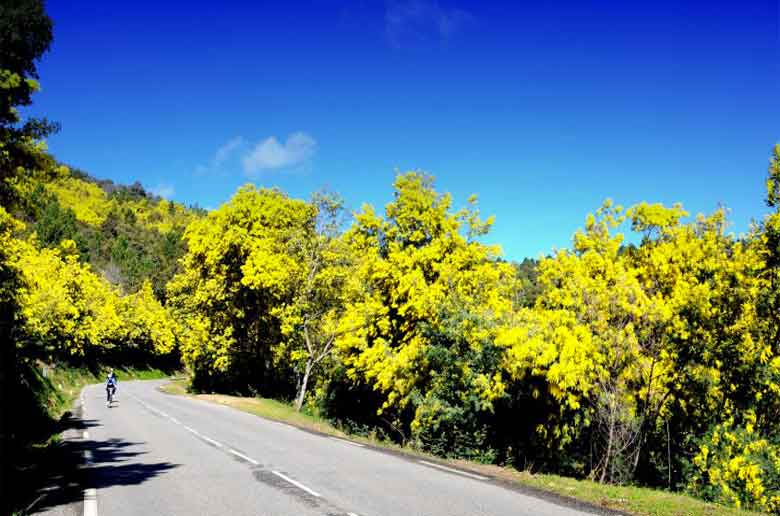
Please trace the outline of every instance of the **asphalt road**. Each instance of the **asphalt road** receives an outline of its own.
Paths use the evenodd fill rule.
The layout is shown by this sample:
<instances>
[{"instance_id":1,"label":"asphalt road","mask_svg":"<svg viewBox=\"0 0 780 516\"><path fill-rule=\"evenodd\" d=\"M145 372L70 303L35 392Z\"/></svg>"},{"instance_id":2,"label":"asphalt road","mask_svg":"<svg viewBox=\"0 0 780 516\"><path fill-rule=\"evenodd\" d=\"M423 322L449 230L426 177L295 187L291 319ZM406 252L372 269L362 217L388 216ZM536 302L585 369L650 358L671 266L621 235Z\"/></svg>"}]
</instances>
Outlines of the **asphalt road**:
<instances>
[{"instance_id":1,"label":"asphalt road","mask_svg":"<svg viewBox=\"0 0 780 516\"><path fill-rule=\"evenodd\" d=\"M585 513L583 509L532 496L485 477L444 470L438 465L379 451L260 418L223 406L157 391L160 381L120 382L119 401L107 409L103 385L94 385L83 390L82 405L81 452L85 455L84 500L73 500L69 507L49 507L49 511L62 514L107 515L276 515L443 516L514 515L554 516Z\"/></svg>"}]
</instances>

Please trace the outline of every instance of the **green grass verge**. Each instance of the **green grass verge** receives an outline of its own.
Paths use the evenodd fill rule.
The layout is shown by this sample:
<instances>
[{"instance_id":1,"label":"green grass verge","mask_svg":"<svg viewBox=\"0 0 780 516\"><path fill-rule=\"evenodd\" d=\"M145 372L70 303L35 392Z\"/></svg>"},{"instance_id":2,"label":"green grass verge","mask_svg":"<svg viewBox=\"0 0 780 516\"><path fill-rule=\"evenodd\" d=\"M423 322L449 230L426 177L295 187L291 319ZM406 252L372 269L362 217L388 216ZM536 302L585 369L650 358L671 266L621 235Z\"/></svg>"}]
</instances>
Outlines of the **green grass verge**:
<instances>
[{"instance_id":1,"label":"green grass verge","mask_svg":"<svg viewBox=\"0 0 780 516\"><path fill-rule=\"evenodd\" d=\"M683 494L641 487L605 485L596 482L546 474L537 474L508 470L501 476L535 488L582 500L598 506L639 515L666 516L691 515L728 516L744 516L756 513L709 503Z\"/></svg>"},{"instance_id":2,"label":"green grass verge","mask_svg":"<svg viewBox=\"0 0 780 516\"><path fill-rule=\"evenodd\" d=\"M450 460L435 458L441 462L447 462L459 468L586 502L602 507L642 516L681 516L694 515L717 516L744 516L758 513L712 504L683 494L641 487L605 485L592 481L547 474L532 474L506 467L476 463L463 460ZM189 396L232 407L262 417L286 423L306 429L408 454L413 456L431 458L429 454L410 448L402 448L396 444L360 435L349 434L322 418L309 414L297 412L291 404L259 397L253 398L214 394L192 394L188 392L188 380L176 379L161 387L162 391L172 394Z\"/></svg>"}]
</instances>

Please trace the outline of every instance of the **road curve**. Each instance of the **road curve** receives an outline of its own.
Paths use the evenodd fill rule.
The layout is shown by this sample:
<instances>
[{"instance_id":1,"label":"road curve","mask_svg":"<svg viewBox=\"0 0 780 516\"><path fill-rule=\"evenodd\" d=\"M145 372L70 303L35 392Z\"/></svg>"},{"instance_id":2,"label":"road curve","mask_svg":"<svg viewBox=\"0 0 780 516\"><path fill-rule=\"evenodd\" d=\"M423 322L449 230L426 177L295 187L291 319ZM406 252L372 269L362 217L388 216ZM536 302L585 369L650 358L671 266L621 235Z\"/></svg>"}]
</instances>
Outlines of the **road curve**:
<instances>
[{"instance_id":1,"label":"road curve","mask_svg":"<svg viewBox=\"0 0 780 516\"><path fill-rule=\"evenodd\" d=\"M425 463L308 432L205 401L162 393L157 388L162 381L121 382L118 403L107 409L102 385L87 386L82 395L82 419L88 421L82 443L86 461L84 515L224 515L267 515L450 516L511 515L557 516L585 514L584 510L528 495L477 475L469 476Z\"/></svg>"}]
</instances>

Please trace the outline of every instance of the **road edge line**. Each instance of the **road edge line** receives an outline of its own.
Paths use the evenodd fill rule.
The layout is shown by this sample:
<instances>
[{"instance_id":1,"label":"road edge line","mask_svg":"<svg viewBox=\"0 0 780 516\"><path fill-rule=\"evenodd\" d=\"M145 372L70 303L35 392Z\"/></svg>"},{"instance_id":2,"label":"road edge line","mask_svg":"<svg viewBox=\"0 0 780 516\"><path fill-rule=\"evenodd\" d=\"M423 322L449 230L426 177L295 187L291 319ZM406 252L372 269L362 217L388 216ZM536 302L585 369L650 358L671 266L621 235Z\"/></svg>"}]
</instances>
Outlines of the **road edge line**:
<instances>
[{"instance_id":1,"label":"road edge line","mask_svg":"<svg viewBox=\"0 0 780 516\"><path fill-rule=\"evenodd\" d=\"M460 470L431 462L423 460L418 460L417 462L425 465L439 469L445 471L464 476L470 478L482 481L486 481L490 479L487 477L471 473Z\"/></svg>"},{"instance_id":2,"label":"road edge line","mask_svg":"<svg viewBox=\"0 0 780 516\"><path fill-rule=\"evenodd\" d=\"M332 439L343 443L352 445L358 447L364 448L367 446L366 445L348 440L337 437L331 436L330 438Z\"/></svg>"}]
</instances>

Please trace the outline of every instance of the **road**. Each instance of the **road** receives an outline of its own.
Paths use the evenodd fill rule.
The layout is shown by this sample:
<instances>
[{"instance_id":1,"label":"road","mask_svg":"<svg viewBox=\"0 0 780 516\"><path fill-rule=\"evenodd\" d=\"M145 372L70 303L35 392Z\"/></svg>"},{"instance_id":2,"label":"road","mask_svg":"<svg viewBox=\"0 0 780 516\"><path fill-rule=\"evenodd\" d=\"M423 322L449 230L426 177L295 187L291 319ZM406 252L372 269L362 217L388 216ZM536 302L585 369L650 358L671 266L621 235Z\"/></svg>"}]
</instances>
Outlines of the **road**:
<instances>
[{"instance_id":1,"label":"road","mask_svg":"<svg viewBox=\"0 0 780 516\"><path fill-rule=\"evenodd\" d=\"M69 507L49 507L49 513L95 515L277 515L442 516L515 515L553 516L584 514L587 507L539 498L482 476L442 469L439 464L419 460L312 433L208 402L159 392L160 381L121 382L118 403L107 409L102 385L89 386L83 391L82 402L81 453L85 454L84 500L73 500Z\"/></svg>"}]
</instances>

